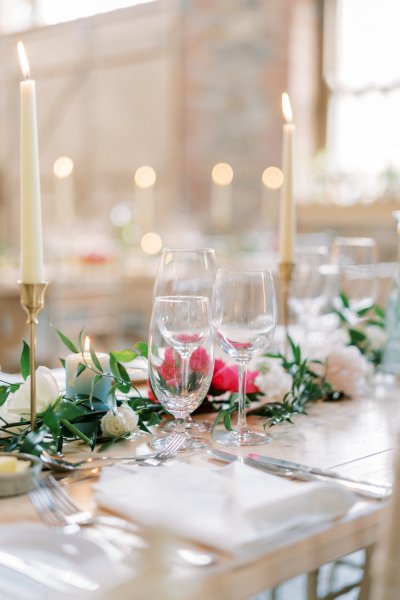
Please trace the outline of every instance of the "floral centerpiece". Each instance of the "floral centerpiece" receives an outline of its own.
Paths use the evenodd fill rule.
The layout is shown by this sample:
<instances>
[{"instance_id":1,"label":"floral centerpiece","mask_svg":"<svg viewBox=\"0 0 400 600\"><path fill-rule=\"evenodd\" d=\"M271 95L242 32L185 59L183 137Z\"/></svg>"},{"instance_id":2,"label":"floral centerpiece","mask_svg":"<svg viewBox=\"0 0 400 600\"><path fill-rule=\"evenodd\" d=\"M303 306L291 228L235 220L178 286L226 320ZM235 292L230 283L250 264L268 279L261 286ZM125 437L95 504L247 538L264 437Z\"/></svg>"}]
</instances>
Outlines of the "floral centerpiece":
<instances>
[{"instance_id":1,"label":"floral centerpiece","mask_svg":"<svg viewBox=\"0 0 400 600\"><path fill-rule=\"evenodd\" d=\"M151 427L158 424L166 413L148 384L148 393L142 395L132 382L126 365L138 358L147 359L147 344L139 342L129 349L109 352L109 372L103 369L94 349L90 346L90 365L82 348L83 330L77 346L62 333L57 333L68 349L82 357L74 377L78 377L87 369L93 370L93 386L102 377L110 378L112 383L107 401L96 398L93 394L75 394L71 397L61 394L52 371L42 365L37 371L37 418L35 431L31 431L30 414L30 398L29 347L24 341L20 364L23 382L19 383L0 382L0 449L38 454L44 449L61 452L64 443L71 440L79 440L93 448L100 443L100 451L109 444L125 439L141 431L149 431ZM300 345L289 339L290 350L287 356L279 352L258 357L247 372L246 390L249 413L263 416L265 426L273 426L285 421L292 422L293 414L305 414L309 403L317 401L333 401L356 395L362 391L374 368L379 364L384 337L384 312L375 305L352 316L346 297L341 295L343 308L337 312L342 326L325 337L323 346L305 356ZM212 381L206 398L199 410L216 413L214 427L221 424L231 430L231 418L237 407L237 367L216 359ZM174 378L179 370L177 354L167 352L160 367L160 373L165 379ZM208 358L201 347L190 357L193 373L200 372Z\"/></svg>"}]
</instances>

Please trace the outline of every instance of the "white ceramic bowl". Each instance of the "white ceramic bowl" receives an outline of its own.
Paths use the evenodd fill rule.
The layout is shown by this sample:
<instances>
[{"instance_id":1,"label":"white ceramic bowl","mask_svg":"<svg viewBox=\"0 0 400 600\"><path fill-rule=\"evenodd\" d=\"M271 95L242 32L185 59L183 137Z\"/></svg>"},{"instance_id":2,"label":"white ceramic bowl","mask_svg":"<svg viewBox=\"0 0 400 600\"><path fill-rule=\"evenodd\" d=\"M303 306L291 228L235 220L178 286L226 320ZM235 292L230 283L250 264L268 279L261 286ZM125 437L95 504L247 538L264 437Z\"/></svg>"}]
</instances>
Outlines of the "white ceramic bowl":
<instances>
[{"instance_id":1,"label":"white ceramic bowl","mask_svg":"<svg viewBox=\"0 0 400 600\"><path fill-rule=\"evenodd\" d=\"M36 457L28 454L20 453L6 453L0 452L0 456L14 456L20 460L26 460L30 462L30 466L25 471L14 473L0 473L0 497L13 496L26 493L33 489L35 481L39 474L42 466L40 460Z\"/></svg>"}]
</instances>

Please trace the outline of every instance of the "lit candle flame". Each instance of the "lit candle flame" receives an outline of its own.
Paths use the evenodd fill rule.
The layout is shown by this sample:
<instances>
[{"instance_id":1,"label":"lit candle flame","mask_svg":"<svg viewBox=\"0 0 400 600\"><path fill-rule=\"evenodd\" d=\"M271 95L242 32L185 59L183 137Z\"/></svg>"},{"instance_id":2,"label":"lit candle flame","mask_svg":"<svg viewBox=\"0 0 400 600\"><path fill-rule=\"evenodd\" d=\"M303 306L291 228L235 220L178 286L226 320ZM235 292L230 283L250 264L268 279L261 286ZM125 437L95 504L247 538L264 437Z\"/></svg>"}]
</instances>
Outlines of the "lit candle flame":
<instances>
[{"instance_id":1,"label":"lit candle flame","mask_svg":"<svg viewBox=\"0 0 400 600\"><path fill-rule=\"evenodd\" d=\"M20 64L23 75L25 79L29 79L30 77L30 68L28 59L26 51L24 46L22 42L20 40L17 45L19 57Z\"/></svg>"},{"instance_id":2,"label":"lit candle flame","mask_svg":"<svg viewBox=\"0 0 400 600\"><path fill-rule=\"evenodd\" d=\"M84 346L84 350L85 354L89 354L90 352L90 340L89 336L86 336L85 339Z\"/></svg>"},{"instance_id":3,"label":"lit candle flame","mask_svg":"<svg viewBox=\"0 0 400 600\"><path fill-rule=\"evenodd\" d=\"M289 97L287 93L286 92L282 94L282 111L285 119L288 123L292 122L293 118L293 114Z\"/></svg>"}]
</instances>

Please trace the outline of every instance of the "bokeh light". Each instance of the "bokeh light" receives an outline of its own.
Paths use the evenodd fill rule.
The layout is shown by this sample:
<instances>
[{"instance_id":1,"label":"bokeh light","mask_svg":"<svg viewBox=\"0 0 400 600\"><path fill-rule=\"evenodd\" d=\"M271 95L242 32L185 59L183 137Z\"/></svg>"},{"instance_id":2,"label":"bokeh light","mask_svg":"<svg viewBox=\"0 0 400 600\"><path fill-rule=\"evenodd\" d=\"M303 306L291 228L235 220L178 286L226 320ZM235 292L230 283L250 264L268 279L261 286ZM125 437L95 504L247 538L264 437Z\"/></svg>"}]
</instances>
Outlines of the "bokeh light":
<instances>
[{"instance_id":1,"label":"bokeh light","mask_svg":"<svg viewBox=\"0 0 400 600\"><path fill-rule=\"evenodd\" d=\"M280 168L273 166L271 166L264 170L262 177L262 182L267 188L275 190L280 188L282 185L284 180L284 176Z\"/></svg>"},{"instance_id":2,"label":"bokeh light","mask_svg":"<svg viewBox=\"0 0 400 600\"><path fill-rule=\"evenodd\" d=\"M147 254L154 255L158 253L162 248L162 239L157 233L153 232L149 232L144 234L141 240L141 247L143 251Z\"/></svg>"},{"instance_id":3,"label":"bokeh light","mask_svg":"<svg viewBox=\"0 0 400 600\"><path fill-rule=\"evenodd\" d=\"M233 178L233 170L231 166L227 163L218 163L213 167L211 176L214 183L221 186L227 186L232 182Z\"/></svg>"},{"instance_id":4,"label":"bokeh light","mask_svg":"<svg viewBox=\"0 0 400 600\"><path fill-rule=\"evenodd\" d=\"M53 168L54 173L56 177L61 178L65 178L71 175L72 171L73 171L74 165L73 161L70 157L66 156L61 156L55 160Z\"/></svg>"},{"instance_id":5,"label":"bokeh light","mask_svg":"<svg viewBox=\"0 0 400 600\"><path fill-rule=\"evenodd\" d=\"M151 187L155 184L156 180L156 172L151 166L145 165L140 167L136 171L134 177L136 186L141 189L146 189Z\"/></svg>"}]
</instances>

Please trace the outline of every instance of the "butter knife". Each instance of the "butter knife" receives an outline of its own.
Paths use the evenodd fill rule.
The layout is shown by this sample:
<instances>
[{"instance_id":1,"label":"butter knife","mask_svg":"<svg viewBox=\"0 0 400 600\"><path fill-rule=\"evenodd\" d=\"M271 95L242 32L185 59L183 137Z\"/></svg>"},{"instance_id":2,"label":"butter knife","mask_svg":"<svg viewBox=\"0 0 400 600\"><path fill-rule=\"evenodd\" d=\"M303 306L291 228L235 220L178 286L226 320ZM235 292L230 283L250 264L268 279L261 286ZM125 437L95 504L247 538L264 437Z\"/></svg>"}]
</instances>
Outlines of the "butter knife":
<instances>
[{"instance_id":1,"label":"butter knife","mask_svg":"<svg viewBox=\"0 0 400 600\"><path fill-rule=\"evenodd\" d=\"M242 457L218 450L211 449L207 451L210 455L219 460L226 462L233 462L237 461L243 464L270 472L272 474L287 478L296 479L304 481L334 479L320 474L316 474L306 470L279 466L259 459L266 457L258 457L258 455L251 454L246 457ZM391 494L391 488L367 482L361 482L338 476L333 480L338 484L352 492L361 496L378 500L382 500L388 498Z\"/></svg>"}]
</instances>

